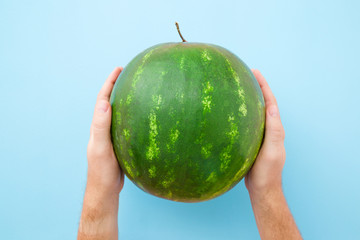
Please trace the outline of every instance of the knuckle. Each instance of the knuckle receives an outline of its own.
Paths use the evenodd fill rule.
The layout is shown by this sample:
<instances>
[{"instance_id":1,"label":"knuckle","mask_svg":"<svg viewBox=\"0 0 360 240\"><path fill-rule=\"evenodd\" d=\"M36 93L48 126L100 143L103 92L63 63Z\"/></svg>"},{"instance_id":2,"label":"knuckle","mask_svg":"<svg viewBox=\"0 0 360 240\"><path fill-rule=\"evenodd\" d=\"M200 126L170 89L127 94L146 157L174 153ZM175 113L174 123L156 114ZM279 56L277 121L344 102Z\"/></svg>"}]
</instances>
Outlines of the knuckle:
<instances>
[{"instance_id":1,"label":"knuckle","mask_svg":"<svg viewBox=\"0 0 360 240\"><path fill-rule=\"evenodd\" d=\"M97 101L101 100L102 98L103 100L103 93L102 88L97 95Z\"/></svg>"},{"instance_id":2,"label":"knuckle","mask_svg":"<svg viewBox=\"0 0 360 240\"><path fill-rule=\"evenodd\" d=\"M271 162L276 162L280 159L281 155L278 151L276 153L275 151L271 153L268 155L268 160Z\"/></svg>"},{"instance_id":3,"label":"knuckle","mask_svg":"<svg viewBox=\"0 0 360 240\"><path fill-rule=\"evenodd\" d=\"M285 161L286 155L285 150L283 146L281 146L273 148L271 152L267 155L267 159L269 162L270 163L281 163Z\"/></svg>"},{"instance_id":4,"label":"knuckle","mask_svg":"<svg viewBox=\"0 0 360 240\"><path fill-rule=\"evenodd\" d=\"M103 123L98 120L94 121L93 120L90 130L92 134L93 132L93 134L102 129L103 129Z\"/></svg>"},{"instance_id":5,"label":"knuckle","mask_svg":"<svg viewBox=\"0 0 360 240\"><path fill-rule=\"evenodd\" d=\"M283 128L281 127L277 128L273 128L271 131L271 139L274 141L284 141L285 137L285 132Z\"/></svg>"},{"instance_id":6,"label":"knuckle","mask_svg":"<svg viewBox=\"0 0 360 240\"><path fill-rule=\"evenodd\" d=\"M88 146L87 151L87 155L88 159L96 159L103 158L106 154L106 149L104 149L104 147L97 145L93 143L89 143Z\"/></svg>"},{"instance_id":7,"label":"knuckle","mask_svg":"<svg viewBox=\"0 0 360 240\"><path fill-rule=\"evenodd\" d=\"M276 162L277 161L279 157L278 154L277 154L272 153L267 156L267 161L270 162Z\"/></svg>"},{"instance_id":8,"label":"knuckle","mask_svg":"<svg viewBox=\"0 0 360 240\"><path fill-rule=\"evenodd\" d=\"M108 121L110 120L103 118L94 118L90 128L90 132L93 133L93 134L99 132L103 132L106 128L107 130L109 126L108 125Z\"/></svg>"},{"instance_id":9,"label":"knuckle","mask_svg":"<svg viewBox=\"0 0 360 240\"><path fill-rule=\"evenodd\" d=\"M96 137L98 130L98 128L93 122L90 128L90 136L91 138L95 138L95 135Z\"/></svg>"}]
</instances>

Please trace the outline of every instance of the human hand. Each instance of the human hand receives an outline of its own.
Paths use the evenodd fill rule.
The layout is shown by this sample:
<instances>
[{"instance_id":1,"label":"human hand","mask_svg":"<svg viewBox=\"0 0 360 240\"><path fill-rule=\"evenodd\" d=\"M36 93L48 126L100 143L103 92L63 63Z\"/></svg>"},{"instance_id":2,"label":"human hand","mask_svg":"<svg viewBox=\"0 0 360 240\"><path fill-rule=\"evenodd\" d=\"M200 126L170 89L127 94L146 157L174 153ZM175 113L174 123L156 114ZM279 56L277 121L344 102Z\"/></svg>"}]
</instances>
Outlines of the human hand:
<instances>
[{"instance_id":1,"label":"human hand","mask_svg":"<svg viewBox=\"0 0 360 240\"><path fill-rule=\"evenodd\" d=\"M248 190L255 218L261 239L285 239L303 239L288 206L284 195L282 191L282 171L285 161L286 156L284 144L285 133L282 125L276 100L270 88L262 74L257 70L252 70L262 90L265 102L266 113L265 134L265 138L254 165L245 178L245 183Z\"/></svg>"},{"instance_id":2,"label":"human hand","mask_svg":"<svg viewBox=\"0 0 360 240\"><path fill-rule=\"evenodd\" d=\"M245 178L245 183L250 195L261 195L266 194L270 191L281 191L282 170L285 162L286 155L284 145L285 132L281 122L277 102L268 84L262 75L259 70L252 70L262 90L265 102L266 113L265 134L265 138L254 165Z\"/></svg>"},{"instance_id":3,"label":"human hand","mask_svg":"<svg viewBox=\"0 0 360 240\"><path fill-rule=\"evenodd\" d=\"M119 166L114 152L110 134L111 120L111 106L109 102L111 92L117 78L122 70L122 68L117 67L109 76L103 86L98 95L93 118L90 130L90 138L87 150L88 165L87 184L85 192L83 206L78 233L78 240L87 239L118 239L118 226L117 222L118 216L118 212L119 194L123 187L124 181L124 175Z\"/></svg>"},{"instance_id":4,"label":"human hand","mask_svg":"<svg viewBox=\"0 0 360 240\"><path fill-rule=\"evenodd\" d=\"M117 66L108 77L98 95L90 131L90 137L87 149L88 167L87 188L93 188L102 194L119 194L123 187L124 181L124 175L120 168L116 158L111 140L110 130L111 124L111 106L109 102L111 92L118 76L123 69Z\"/></svg>"}]
</instances>

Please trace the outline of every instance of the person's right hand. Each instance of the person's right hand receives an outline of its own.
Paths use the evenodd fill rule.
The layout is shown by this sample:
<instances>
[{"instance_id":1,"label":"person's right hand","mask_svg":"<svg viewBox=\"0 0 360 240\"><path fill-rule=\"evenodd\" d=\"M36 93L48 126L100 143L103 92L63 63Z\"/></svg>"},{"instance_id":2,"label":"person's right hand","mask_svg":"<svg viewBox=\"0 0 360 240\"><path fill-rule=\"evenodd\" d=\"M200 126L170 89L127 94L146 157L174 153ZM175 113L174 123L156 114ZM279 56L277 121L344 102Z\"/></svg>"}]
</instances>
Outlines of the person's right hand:
<instances>
[{"instance_id":1,"label":"person's right hand","mask_svg":"<svg viewBox=\"0 0 360 240\"><path fill-rule=\"evenodd\" d=\"M118 218L119 194L123 187L124 183L124 174L119 165L114 152L110 133L112 109L109 101L111 93L115 83L123 68L117 67L108 77L98 95L95 107L92 124L90 130L90 137L87 150L88 166L86 190L85 189L83 207L78 232L78 240L89 239L118 239Z\"/></svg>"},{"instance_id":2,"label":"person's right hand","mask_svg":"<svg viewBox=\"0 0 360 240\"><path fill-rule=\"evenodd\" d=\"M116 81L123 68L121 67L116 67L106 80L97 97L93 118L90 130L90 137L87 149L88 167L87 186L87 190L92 191L107 196L111 194L118 196L124 185L124 174L121 169L116 158L113 148L110 131L111 127L111 120L112 112L110 102L110 96Z\"/></svg>"},{"instance_id":3,"label":"person's right hand","mask_svg":"<svg viewBox=\"0 0 360 240\"><path fill-rule=\"evenodd\" d=\"M256 160L252 168L245 178L245 183L250 195L257 196L262 195L274 190L277 191L281 191L282 170L284 165L286 157L284 143L285 133L281 122L277 102L268 84L262 75L259 70L252 70L261 88L264 97L266 112L265 135L264 141Z\"/></svg>"},{"instance_id":4,"label":"person's right hand","mask_svg":"<svg viewBox=\"0 0 360 240\"><path fill-rule=\"evenodd\" d=\"M286 157L284 143L285 133L280 118L277 102L270 88L262 74L257 70L252 70L260 86L264 96L266 112L265 133L264 141L254 164L245 178L245 183L248 190L255 218L261 239L265 240L272 239L282 240L293 239L300 240L302 237L288 206L284 195L282 191L282 172Z\"/></svg>"}]
</instances>

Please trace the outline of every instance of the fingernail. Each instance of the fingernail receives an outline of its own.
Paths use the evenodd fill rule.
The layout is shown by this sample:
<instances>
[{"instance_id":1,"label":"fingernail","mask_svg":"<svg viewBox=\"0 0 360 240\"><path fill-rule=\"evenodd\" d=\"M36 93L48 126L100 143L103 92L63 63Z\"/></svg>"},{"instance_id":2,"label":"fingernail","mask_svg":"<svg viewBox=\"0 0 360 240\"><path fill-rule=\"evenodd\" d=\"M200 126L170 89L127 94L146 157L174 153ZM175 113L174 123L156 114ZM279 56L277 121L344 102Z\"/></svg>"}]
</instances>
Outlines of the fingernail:
<instances>
[{"instance_id":1,"label":"fingernail","mask_svg":"<svg viewBox=\"0 0 360 240\"><path fill-rule=\"evenodd\" d=\"M279 112L277 106L273 105L269 107L269 112L270 116L274 117L278 116Z\"/></svg>"},{"instance_id":2,"label":"fingernail","mask_svg":"<svg viewBox=\"0 0 360 240\"><path fill-rule=\"evenodd\" d=\"M101 101L98 103L97 110L99 110L101 112L106 113L109 108L109 103L105 101Z\"/></svg>"}]
</instances>

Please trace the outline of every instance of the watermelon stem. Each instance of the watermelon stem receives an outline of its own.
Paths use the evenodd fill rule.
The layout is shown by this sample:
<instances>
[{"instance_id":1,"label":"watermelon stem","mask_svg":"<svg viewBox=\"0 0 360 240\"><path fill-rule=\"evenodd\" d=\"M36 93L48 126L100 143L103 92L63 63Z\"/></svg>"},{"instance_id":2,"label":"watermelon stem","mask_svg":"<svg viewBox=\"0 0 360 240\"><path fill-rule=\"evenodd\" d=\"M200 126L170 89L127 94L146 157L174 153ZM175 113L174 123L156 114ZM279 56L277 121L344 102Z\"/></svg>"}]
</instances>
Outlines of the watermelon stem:
<instances>
[{"instance_id":1,"label":"watermelon stem","mask_svg":"<svg viewBox=\"0 0 360 240\"><path fill-rule=\"evenodd\" d=\"M175 24L177 28L177 30L182 40L182 42L187 42L183 37L180 31L178 22L175 22Z\"/></svg>"}]
</instances>

